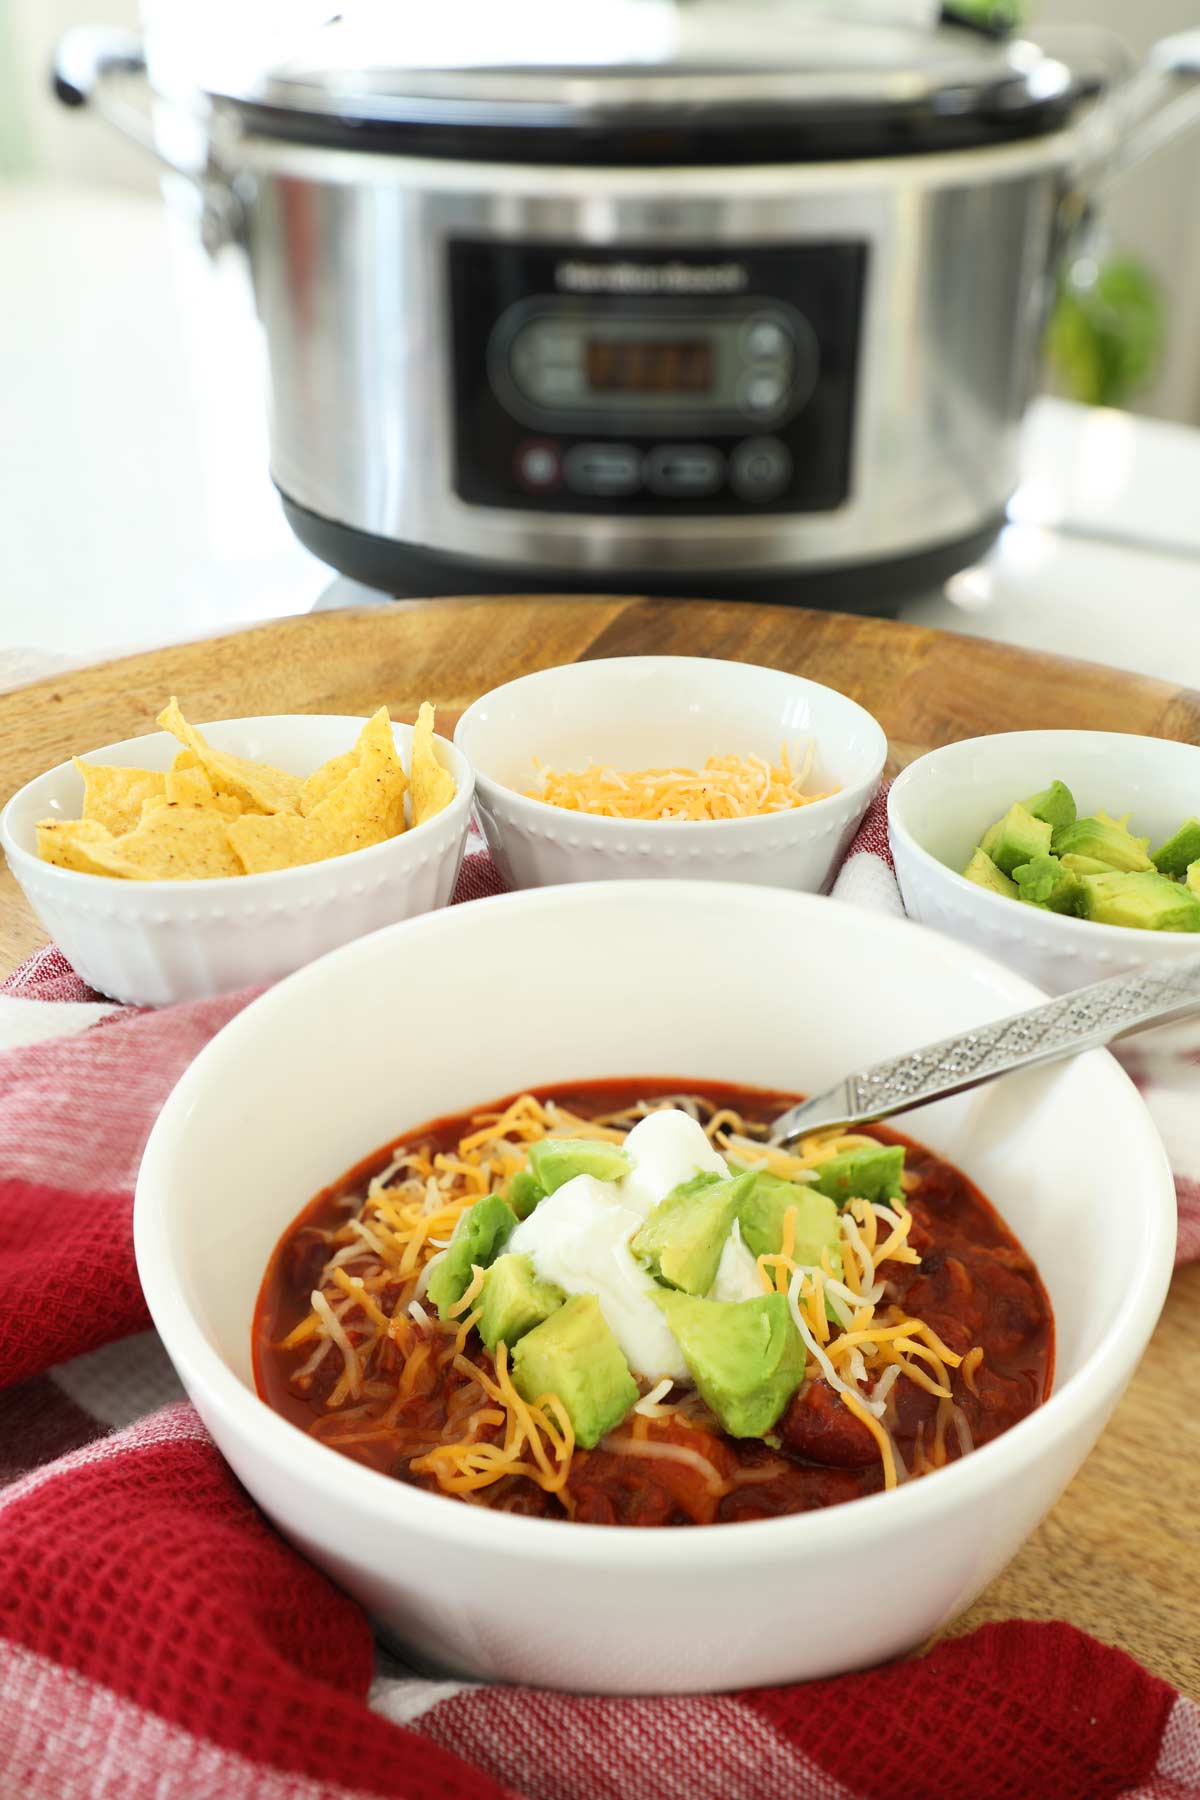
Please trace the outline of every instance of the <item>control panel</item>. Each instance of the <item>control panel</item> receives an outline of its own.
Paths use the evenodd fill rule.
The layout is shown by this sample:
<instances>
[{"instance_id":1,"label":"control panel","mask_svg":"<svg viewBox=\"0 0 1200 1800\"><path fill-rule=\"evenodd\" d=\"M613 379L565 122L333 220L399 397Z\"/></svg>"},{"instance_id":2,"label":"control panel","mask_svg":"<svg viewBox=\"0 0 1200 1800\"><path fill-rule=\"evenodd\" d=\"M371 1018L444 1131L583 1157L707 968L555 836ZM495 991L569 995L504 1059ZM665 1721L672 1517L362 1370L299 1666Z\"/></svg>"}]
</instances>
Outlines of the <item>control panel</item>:
<instances>
[{"instance_id":1,"label":"control panel","mask_svg":"<svg viewBox=\"0 0 1200 1800\"><path fill-rule=\"evenodd\" d=\"M455 489L464 500L484 505L648 514L830 510L847 495L866 246L845 243L698 252L595 251L559 246L456 242L450 250L455 392Z\"/></svg>"}]
</instances>

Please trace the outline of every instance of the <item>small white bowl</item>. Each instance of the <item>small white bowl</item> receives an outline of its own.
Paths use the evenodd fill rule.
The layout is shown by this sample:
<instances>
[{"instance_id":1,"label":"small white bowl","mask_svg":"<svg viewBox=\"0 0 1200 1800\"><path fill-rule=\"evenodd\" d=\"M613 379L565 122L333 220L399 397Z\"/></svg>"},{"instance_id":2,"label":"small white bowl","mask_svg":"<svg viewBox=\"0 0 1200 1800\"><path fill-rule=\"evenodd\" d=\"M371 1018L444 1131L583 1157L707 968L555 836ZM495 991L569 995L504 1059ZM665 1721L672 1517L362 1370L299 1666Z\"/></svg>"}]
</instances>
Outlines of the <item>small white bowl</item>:
<instances>
[{"instance_id":1,"label":"small white bowl","mask_svg":"<svg viewBox=\"0 0 1200 1800\"><path fill-rule=\"evenodd\" d=\"M469 826L474 781L469 762L451 743L435 737L437 758L454 776L458 792L443 813L391 840L321 862L269 873L205 880L132 881L63 870L37 856L36 824L49 817L79 818L83 802L83 781L71 761L60 765L20 789L0 814L0 838L9 866L41 923L81 977L100 992L126 1003L159 1006L273 981L354 938L446 904L453 893ZM271 763L303 776L353 746L365 720L338 715L283 715L216 722L200 727L215 748ZM170 733L158 732L85 752L88 761L155 769L167 769L181 746ZM412 728L395 724L394 739L408 769Z\"/></svg>"},{"instance_id":2,"label":"small white bowl","mask_svg":"<svg viewBox=\"0 0 1200 1800\"><path fill-rule=\"evenodd\" d=\"M1038 1263L1057 1324L1054 1393L1035 1413L958 1463L897 1490L799 1516L693 1528L637 1529L514 1516L416 1489L336 1454L266 1406L254 1392L250 1338L256 1297L272 1247L313 1194L364 1156L428 1121L526 1087L618 1075L688 1077L817 1092L856 1068L1033 1004L1037 991L996 963L917 926L808 896L726 883L642 881L532 890L435 913L350 945L271 990L231 1022L195 1060L161 1111L140 1166L133 1223L139 1273L151 1312L187 1389L235 1473L287 1538L359 1599L423 1661L472 1675L598 1692L683 1692L818 1678L895 1656L921 1642L968 1605L1040 1521L1083 1460L1136 1367L1158 1315L1171 1273L1177 1204L1166 1156L1145 1106L1114 1058L1099 1050L921 1108L900 1123L980 1184Z\"/></svg>"},{"instance_id":3,"label":"small white bowl","mask_svg":"<svg viewBox=\"0 0 1200 1800\"><path fill-rule=\"evenodd\" d=\"M899 882L908 915L995 956L1051 993L1066 992L1141 965L1200 950L1200 936L1097 924L1025 906L967 881L960 873L987 827L1013 804L1061 778L1073 792L1081 817L1103 808L1115 817L1130 811L1132 829L1156 847L1188 817L1200 812L1200 747L1171 740L1114 733L1075 731L1028 731L973 738L942 747L917 759L897 777L888 797L889 836Z\"/></svg>"},{"instance_id":4,"label":"small white bowl","mask_svg":"<svg viewBox=\"0 0 1200 1800\"><path fill-rule=\"evenodd\" d=\"M689 657L608 658L555 667L512 681L484 695L462 714L454 739L476 768L476 811L491 852L508 885L520 888L578 881L635 877L701 877L818 891L827 884L876 790L887 754L886 738L875 718L834 689L778 670L739 662ZM709 755L756 754L776 763L782 746L813 740L815 753L809 786L838 791L807 806L764 817L699 822L623 820L569 811L524 795L537 778L537 762L553 768L582 768L589 760L622 768L702 765Z\"/></svg>"}]
</instances>

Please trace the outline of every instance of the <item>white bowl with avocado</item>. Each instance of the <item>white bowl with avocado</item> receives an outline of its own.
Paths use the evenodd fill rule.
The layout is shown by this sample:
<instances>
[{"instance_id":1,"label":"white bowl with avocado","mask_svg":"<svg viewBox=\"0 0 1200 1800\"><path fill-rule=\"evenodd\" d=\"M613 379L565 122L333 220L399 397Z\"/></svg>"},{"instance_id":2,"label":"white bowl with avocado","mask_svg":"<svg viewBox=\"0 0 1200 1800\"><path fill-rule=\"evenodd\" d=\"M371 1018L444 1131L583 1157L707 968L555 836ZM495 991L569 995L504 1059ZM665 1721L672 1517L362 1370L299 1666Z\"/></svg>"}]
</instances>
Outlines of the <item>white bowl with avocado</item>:
<instances>
[{"instance_id":1,"label":"white bowl with avocado","mask_svg":"<svg viewBox=\"0 0 1200 1800\"><path fill-rule=\"evenodd\" d=\"M336 1454L257 1397L251 1349L256 1297L274 1245L312 1195L371 1150L421 1124L531 1087L627 1076L818 1092L854 1068L1033 1004L1036 990L997 963L913 925L810 896L733 883L638 881L535 889L428 915L354 942L275 986L223 1030L192 1064L159 1115L138 1175L134 1228L140 1281L166 1347L215 1442L266 1515L424 1664L476 1677L606 1693L700 1692L820 1677L882 1661L914 1648L963 1610L1010 1559L1072 1478L1130 1379L1156 1321L1171 1273L1177 1212L1169 1167L1145 1105L1106 1051L1024 1073L917 1110L905 1130L978 1184L1036 1263L1055 1313L1055 1367L1050 1397L1006 1432L924 1479L792 1516L654 1529L522 1516L428 1492Z\"/></svg>"},{"instance_id":2,"label":"white bowl with avocado","mask_svg":"<svg viewBox=\"0 0 1200 1800\"><path fill-rule=\"evenodd\" d=\"M1104 732L1030 731L969 739L938 749L912 762L895 781L888 798L889 836L900 886L909 916L987 952L1054 994L1071 990L1137 966L1200 948L1200 747L1172 740Z\"/></svg>"}]
</instances>

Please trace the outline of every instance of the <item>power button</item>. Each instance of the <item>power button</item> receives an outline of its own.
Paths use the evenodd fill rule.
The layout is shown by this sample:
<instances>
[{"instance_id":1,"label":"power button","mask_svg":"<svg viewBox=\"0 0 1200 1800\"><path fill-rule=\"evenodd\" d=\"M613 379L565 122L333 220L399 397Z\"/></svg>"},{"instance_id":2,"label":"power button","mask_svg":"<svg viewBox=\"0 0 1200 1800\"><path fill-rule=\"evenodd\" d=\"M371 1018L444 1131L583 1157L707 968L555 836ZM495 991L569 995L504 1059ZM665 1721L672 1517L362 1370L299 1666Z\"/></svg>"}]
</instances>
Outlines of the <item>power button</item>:
<instances>
[{"instance_id":1,"label":"power button","mask_svg":"<svg viewBox=\"0 0 1200 1800\"><path fill-rule=\"evenodd\" d=\"M520 445L515 460L515 471L518 481L531 492L545 492L558 486L561 478L561 459L558 447L552 440L530 439Z\"/></svg>"},{"instance_id":2,"label":"power button","mask_svg":"<svg viewBox=\"0 0 1200 1800\"><path fill-rule=\"evenodd\" d=\"M788 487L792 473L792 460L786 445L776 438L763 437L745 440L735 449L730 459L729 470L730 484L739 498L751 502L763 503L776 498Z\"/></svg>"}]
</instances>

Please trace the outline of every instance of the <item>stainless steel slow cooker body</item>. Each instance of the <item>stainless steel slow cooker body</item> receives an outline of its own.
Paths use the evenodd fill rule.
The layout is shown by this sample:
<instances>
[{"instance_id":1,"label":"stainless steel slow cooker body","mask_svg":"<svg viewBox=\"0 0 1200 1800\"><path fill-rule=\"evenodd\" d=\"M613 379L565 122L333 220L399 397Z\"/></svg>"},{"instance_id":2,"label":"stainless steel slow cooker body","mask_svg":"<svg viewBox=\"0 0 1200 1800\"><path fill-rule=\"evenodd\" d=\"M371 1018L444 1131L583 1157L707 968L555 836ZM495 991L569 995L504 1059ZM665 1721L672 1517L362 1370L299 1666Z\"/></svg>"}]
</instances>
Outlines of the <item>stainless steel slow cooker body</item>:
<instances>
[{"instance_id":1,"label":"stainless steel slow cooker body","mask_svg":"<svg viewBox=\"0 0 1200 1800\"><path fill-rule=\"evenodd\" d=\"M272 471L298 533L319 553L364 579L409 590L468 591L482 579L506 586L653 583L707 591L731 577L756 579L929 557L957 568L995 534L1016 481L1017 428L1034 378L1064 150L1051 140L996 151L809 167L652 171L460 164L247 141L242 154L256 181L247 234L270 359ZM754 268L767 250L802 259L811 247L849 246L864 260L859 322L851 349L844 498L812 511L780 504L775 488L787 450L782 433L748 416L726 455L745 469L735 512L663 498L653 512L635 510L618 457L627 447L648 462L662 446L710 448L717 434L668 426L657 443L629 430L627 413L611 428L555 431L551 411L535 417L502 455L564 461L591 443L619 455L575 479L616 492L571 494L576 504L554 511L535 484L516 506L463 498L462 459L478 454L477 421L456 399L455 374L467 347L456 342L451 250L461 244L552 245L554 274L581 263L591 279L670 280L671 269L712 270L714 283L746 269L747 324L765 311ZM570 477L551 473L556 499Z\"/></svg>"},{"instance_id":2,"label":"stainless steel slow cooker body","mask_svg":"<svg viewBox=\"0 0 1200 1800\"><path fill-rule=\"evenodd\" d=\"M378 7L343 13L237 77L190 66L151 74L204 119L206 219L211 237L238 237L248 252L269 356L272 472L296 533L334 567L397 594L584 587L777 597L878 608L961 567L994 538L1017 479L1017 431L1034 382L1059 241L1079 206L1080 180L1110 148L1120 122L1087 113L1101 83L1028 46L881 16L914 0L874 0L835 17L816 0L593 0L587 9L453 0L417 31L411 11L389 33ZM58 81L63 98L82 98L122 57L76 39Z\"/></svg>"}]
</instances>

